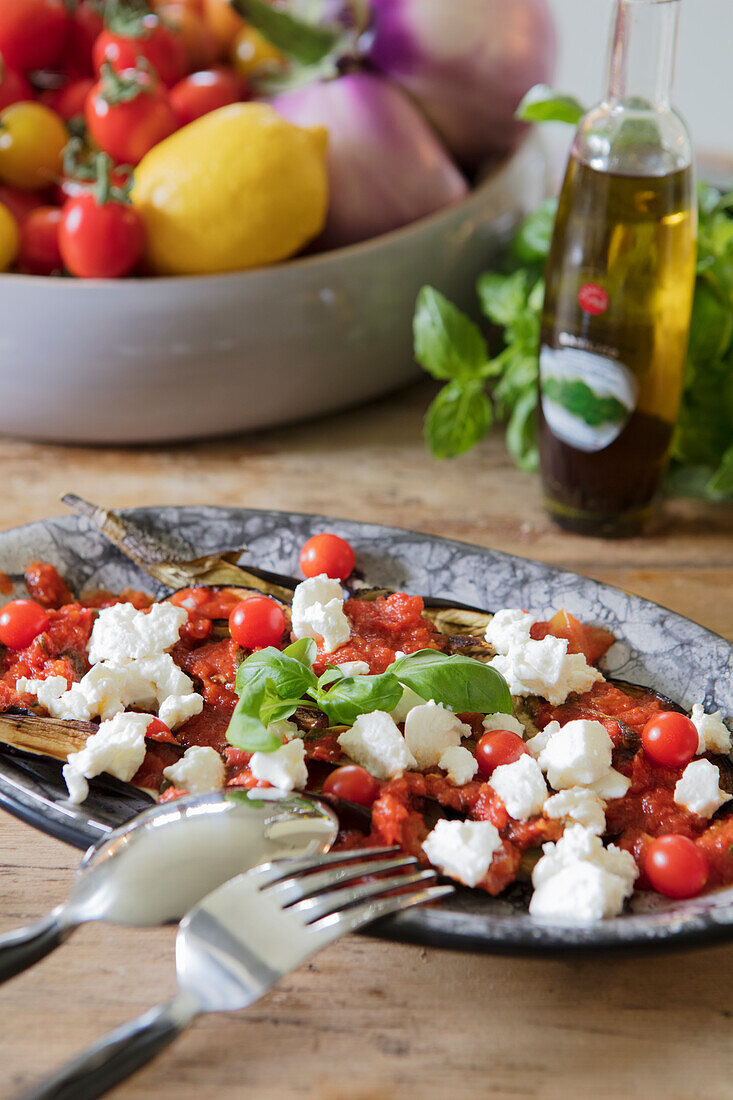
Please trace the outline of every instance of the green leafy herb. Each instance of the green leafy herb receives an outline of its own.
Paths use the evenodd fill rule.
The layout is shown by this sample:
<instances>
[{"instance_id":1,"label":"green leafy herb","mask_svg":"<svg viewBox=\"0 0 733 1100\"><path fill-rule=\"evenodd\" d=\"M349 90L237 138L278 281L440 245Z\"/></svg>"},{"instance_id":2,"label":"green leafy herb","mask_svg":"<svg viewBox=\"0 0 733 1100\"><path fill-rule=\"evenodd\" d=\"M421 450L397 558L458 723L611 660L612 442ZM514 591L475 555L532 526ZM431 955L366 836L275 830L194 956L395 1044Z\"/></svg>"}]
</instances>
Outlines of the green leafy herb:
<instances>
[{"instance_id":1,"label":"green leafy herb","mask_svg":"<svg viewBox=\"0 0 733 1100\"><path fill-rule=\"evenodd\" d=\"M338 27L325 26L298 18L289 12L275 7L266 0L232 0L232 7L271 43L299 65L309 66L318 64L335 52L342 38L342 32Z\"/></svg>"},{"instance_id":2,"label":"green leafy herb","mask_svg":"<svg viewBox=\"0 0 733 1100\"><path fill-rule=\"evenodd\" d=\"M527 92L521 101L516 111L516 117L524 121L537 122L557 121L577 125L585 110L582 104L575 98L569 95L557 92L545 85L536 85Z\"/></svg>"},{"instance_id":3,"label":"green leafy herb","mask_svg":"<svg viewBox=\"0 0 733 1100\"><path fill-rule=\"evenodd\" d=\"M418 361L434 378L441 380L458 379L479 372L489 358L485 341L478 327L439 292L430 287L423 287L418 295L414 320L415 355Z\"/></svg>"},{"instance_id":4,"label":"green leafy herb","mask_svg":"<svg viewBox=\"0 0 733 1100\"><path fill-rule=\"evenodd\" d=\"M410 688L423 698L440 702L457 712L498 713L511 713L512 707L511 695L505 680L496 670L474 659L457 654L449 656L430 649L424 649L400 659L390 667L390 672L401 684Z\"/></svg>"},{"instance_id":5,"label":"green leafy herb","mask_svg":"<svg viewBox=\"0 0 733 1100\"><path fill-rule=\"evenodd\" d=\"M482 378L453 381L443 387L430 406L426 415L425 435L431 450L436 458L451 458L469 450L480 441L492 425L493 415L491 404L485 393Z\"/></svg>"},{"instance_id":6,"label":"green leafy herb","mask_svg":"<svg viewBox=\"0 0 733 1100\"><path fill-rule=\"evenodd\" d=\"M319 692L316 700L321 710L325 712L332 724L341 724L352 725L360 715L377 710L390 712L397 706L402 695L402 688L396 677L389 672L380 675L343 677L326 691Z\"/></svg>"}]
</instances>

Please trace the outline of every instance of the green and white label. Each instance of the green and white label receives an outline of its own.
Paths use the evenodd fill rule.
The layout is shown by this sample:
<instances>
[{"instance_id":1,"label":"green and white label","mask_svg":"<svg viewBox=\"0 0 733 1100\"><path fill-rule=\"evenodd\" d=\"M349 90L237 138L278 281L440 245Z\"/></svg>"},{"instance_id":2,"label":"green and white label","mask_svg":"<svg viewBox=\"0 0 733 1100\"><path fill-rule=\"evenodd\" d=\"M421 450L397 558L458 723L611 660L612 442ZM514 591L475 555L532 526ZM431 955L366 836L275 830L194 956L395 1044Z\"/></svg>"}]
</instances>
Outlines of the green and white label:
<instances>
[{"instance_id":1,"label":"green and white label","mask_svg":"<svg viewBox=\"0 0 733 1100\"><path fill-rule=\"evenodd\" d=\"M582 451L590 453L605 449L620 435L634 411L638 395L638 384L635 376L624 364L605 356L581 349L568 347L557 349L543 346L540 353L540 374L543 413L548 426L560 440Z\"/></svg>"}]
</instances>

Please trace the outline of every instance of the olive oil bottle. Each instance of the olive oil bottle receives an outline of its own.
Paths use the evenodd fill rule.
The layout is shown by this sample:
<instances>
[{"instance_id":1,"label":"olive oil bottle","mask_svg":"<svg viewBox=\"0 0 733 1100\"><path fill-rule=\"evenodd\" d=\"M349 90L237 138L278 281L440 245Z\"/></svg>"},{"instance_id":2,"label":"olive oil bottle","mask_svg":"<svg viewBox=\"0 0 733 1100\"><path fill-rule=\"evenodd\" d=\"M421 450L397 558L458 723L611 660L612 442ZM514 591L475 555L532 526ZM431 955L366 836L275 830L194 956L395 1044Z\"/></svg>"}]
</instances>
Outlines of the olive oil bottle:
<instances>
[{"instance_id":1,"label":"olive oil bottle","mask_svg":"<svg viewBox=\"0 0 733 1100\"><path fill-rule=\"evenodd\" d=\"M665 465L680 400L695 280L697 212L690 140L684 123L670 105L680 0L616 0L606 98L582 118L569 157L546 272L546 292L542 319L540 361L539 442L545 503L553 519L562 527L589 534L622 535L639 531L653 507Z\"/></svg>"}]
</instances>

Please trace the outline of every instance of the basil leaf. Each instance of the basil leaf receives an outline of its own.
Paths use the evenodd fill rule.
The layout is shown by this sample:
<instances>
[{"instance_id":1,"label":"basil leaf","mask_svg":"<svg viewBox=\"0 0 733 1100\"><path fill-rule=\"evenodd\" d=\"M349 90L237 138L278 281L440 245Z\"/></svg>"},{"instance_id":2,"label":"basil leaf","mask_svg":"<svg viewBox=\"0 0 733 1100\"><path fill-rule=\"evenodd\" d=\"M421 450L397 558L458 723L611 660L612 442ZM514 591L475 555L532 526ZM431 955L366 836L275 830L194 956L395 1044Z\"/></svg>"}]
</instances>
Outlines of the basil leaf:
<instances>
[{"instance_id":1,"label":"basil leaf","mask_svg":"<svg viewBox=\"0 0 733 1100\"><path fill-rule=\"evenodd\" d=\"M226 733L226 737L230 744L245 751L252 752L258 751L271 752L280 747L281 739L275 734L270 732L267 727L259 718L248 713L246 703L240 701L234 710Z\"/></svg>"},{"instance_id":2,"label":"basil leaf","mask_svg":"<svg viewBox=\"0 0 733 1100\"><path fill-rule=\"evenodd\" d=\"M344 38L340 28L315 25L297 18L288 12L274 7L265 0L232 0L232 7L270 42L287 56L302 65L312 65L322 60L335 51Z\"/></svg>"},{"instance_id":3,"label":"basil leaf","mask_svg":"<svg viewBox=\"0 0 733 1100\"><path fill-rule=\"evenodd\" d=\"M576 98L568 94L557 92L545 85L540 84L533 87L527 92L521 101L515 113L516 118L525 121L534 122L557 121L577 125L585 112L585 108Z\"/></svg>"},{"instance_id":4,"label":"basil leaf","mask_svg":"<svg viewBox=\"0 0 733 1100\"><path fill-rule=\"evenodd\" d=\"M415 358L436 379L445 380L474 375L479 372L488 358L486 343L477 325L434 288L426 286L419 291L413 323Z\"/></svg>"},{"instance_id":5,"label":"basil leaf","mask_svg":"<svg viewBox=\"0 0 733 1100\"><path fill-rule=\"evenodd\" d=\"M544 262L549 252L557 209L557 200L552 198L546 200L531 214L527 217L520 227L511 245L512 253L517 260L524 264L530 264Z\"/></svg>"},{"instance_id":6,"label":"basil leaf","mask_svg":"<svg viewBox=\"0 0 733 1100\"><path fill-rule=\"evenodd\" d=\"M474 659L460 655L447 656L434 650L422 650L402 658L390 667L390 673L398 679L401 684L410 688L423 698L430 699L450 707L458 713L512 713L511 694L504 678L494 669Z\"/></svg>"},{"instance_id":7,"label":"basil leaf","mask_svg":"<svg viewBox=\"0 0 733 1100\"><path fill-rule=\"evenodd\" d=\"M496 325L507 326L517 320L526 308L529 289L529 273L525 270L521 269L508 276L493 272L487 272L481 275L477 283L477 289L483 313Z\"/></svg>"},{"instance_id":8,"label":"basil leaf","mask_svg":"<svg viewBox=\"0 0 733 1100\"><path fill-rule=\"evenodd\" d=\"M263 725L267 726L271 723L289 718L296 711L300 698L283 698L275 689L272 681L267 681L260 700L259 709L259 718Z\"/></svg>"},{"instance_id":9,"label":"basil leaf","mask_svg":"<svg viewBox=\"0 0 733 1100\"><path fill-rule=\"evenodd\" d=\"M454 381L444 386L432 402L426 414L424 434L431 451L437 459L452 458L469 450L483 438L493 422L493 414L491 404L484 391L483 382L480 378Z\"/></svg>"},{"instance_id":10,"label":"basil leaf","mask_svg":"<svg viewBox=\"0 0 733 1100\"><path fill-rule=\"evenodd\" d=\"M402 689L399 682L390 671L379 675L343 677L327 691L318 692L317 699L318 705L327 715L331 724L341 724L352 725L360 715L378 710L389 712L396 707L402 695Z\"/></svg>"},{"instance_id":11,"label":"basil leaf","mask_svg":"<svg viewBox=\"0 0 733 1100\"><path fill-rule=\"evenodd\" d=\"M310 669L314 663L317 653L317 645L313 638L307 637L298 640L292 643L283 650L283 654L296 660Z\"/></svg>"},{"instance_id":12,"label":"basil leaf","mask_svg":"<svg viewBox=\"0 0 733 1100\"><path fill-rule=\"evenodd\" d=\"M334 667L330 667L318 678L318 687L321 691L328 686L344 678L346 674L340 669Z\"/></svg>"},{"instance_id":13,"label":"basil leaf","mask_svg":"<svg viewBox=\"0 0 733 1100\"><path fill-rule=\"evenodd\" d=\"M733 495L733 444L724 455L720 465L706 487L707 491L714 496L726 496Z\"/></svg>"},{"instance_id":14,"label":"basil leaf","mask_svg":"<svg viewBox=\"0 0 733 1100\"><path fill-rule=\"evenodd\" d=\"M303 664L300 660L273 647L269 647L250 654L239 666L236 679L236 689L241 699L245 697L253 698L261 694L268 680L272 681L275 689L282 698L300 698L308 689L317 685L317 678L310 668Z\"/></svg>"}]
</instances>

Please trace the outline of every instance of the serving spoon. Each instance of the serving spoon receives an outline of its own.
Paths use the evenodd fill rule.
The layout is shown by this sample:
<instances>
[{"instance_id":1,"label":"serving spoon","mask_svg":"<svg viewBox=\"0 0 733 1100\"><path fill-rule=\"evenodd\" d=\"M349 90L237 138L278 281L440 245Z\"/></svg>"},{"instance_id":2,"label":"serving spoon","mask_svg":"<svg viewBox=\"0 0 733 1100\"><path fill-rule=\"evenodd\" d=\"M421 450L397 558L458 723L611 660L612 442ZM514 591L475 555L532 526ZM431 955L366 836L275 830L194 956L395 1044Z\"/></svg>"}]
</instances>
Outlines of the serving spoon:
<instances>
[{"instance_id":1,"label":"serving spoon","mask_svg":"<svg viewBox=\"0 0 733 1100\"><path fill-rule=\"evenodd\" d=\"M318 855L328 852L336 838L339 826L335 813L323 803L301 795L276 791L270 787L266 792L229 790L183 797L155 807L113 831L87 851L76 873L71 897L38 922L0 936L0 982L5 981L41 959L66 940L76 927L88 921L103 921L132 926L155 926L177 921L206 894L238 874L269 861Z\"/></svg>"}]
</instances>

